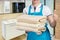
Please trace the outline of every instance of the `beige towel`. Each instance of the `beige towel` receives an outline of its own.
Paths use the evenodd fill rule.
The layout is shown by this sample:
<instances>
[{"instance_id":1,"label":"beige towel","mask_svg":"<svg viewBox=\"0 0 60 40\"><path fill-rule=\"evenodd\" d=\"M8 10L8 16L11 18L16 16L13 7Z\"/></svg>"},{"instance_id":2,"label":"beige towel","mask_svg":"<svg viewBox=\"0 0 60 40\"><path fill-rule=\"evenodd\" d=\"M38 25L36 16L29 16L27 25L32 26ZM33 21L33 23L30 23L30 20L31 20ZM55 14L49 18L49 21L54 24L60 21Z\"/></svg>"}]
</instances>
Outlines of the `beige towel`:
<instances>
[{"instance_id":1,"label":"beige towel","mask_svg":"<svg viewBox=\"0 0 60 40\"><path fill-rule=\"evenodd\" d=\"M18 23L17 24L18 28L24 30L26 30L27 27L29 30L33 30L31 29L35 30L33 29L40 31L45 31L47 29L43 26L46 24L41 25L43 24L31 24L20 22Z\"/></svg>"},{"instance_id":2,"label":"beige towel","mask_svg":"<svg viewBox=\"0 0 60 40\"><path fill-rule=\"evenodd\" d=\"M22 15L17 19L19 23L20 22L24 22L29 23L33 24L31 23L36 24L41 22L42 23L46 22L46 16L36 16L26 15Z\"/></svg>"},{"instance_id":3,"label":"beige towel","mask_svg":"<svg viewBox=\"0 0 60 40\"><path fill-rule=\"evenodd\" d=\"M26 15L22 15L16 20L18 20L17 25L17 26L21 26L17 28L21 29L26 30L27 27L30 31L31 28L32 31L32 29L36 30L37 29L39 31L45 31L47 29L44 27L46 22L46 17L44 16L36 16Z\"/></svg>"},{"instance_id":4,"label":"beige towel","mask_svg":"<svg viewBox=\"0 0 60 40\"><path fill-rule=\"evenodd\" d=\"M18 22L17 25L18 26L24 26L33 28L37 28L44 27L45 24L31 24L22 22Z\"/></svg>"}]
</instances>

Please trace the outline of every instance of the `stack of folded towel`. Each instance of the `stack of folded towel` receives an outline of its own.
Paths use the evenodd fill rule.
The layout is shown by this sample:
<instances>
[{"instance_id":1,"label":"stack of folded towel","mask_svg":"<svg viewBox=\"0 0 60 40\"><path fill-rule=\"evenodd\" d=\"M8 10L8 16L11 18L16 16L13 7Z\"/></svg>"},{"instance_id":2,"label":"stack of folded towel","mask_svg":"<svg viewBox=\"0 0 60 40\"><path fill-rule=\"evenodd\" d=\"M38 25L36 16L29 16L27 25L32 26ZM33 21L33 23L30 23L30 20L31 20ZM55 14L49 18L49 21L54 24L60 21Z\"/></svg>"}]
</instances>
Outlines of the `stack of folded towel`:
<instances>
[{"instance_id":1,"label":"stack of folded towel","mask_svg":"<svg viewBox=\"0 0 60 40\"><path fill-rule=\"evenodd\" d=\"M45 31L46 30L45 26L46 20L46 16L40 16L28 15L22 15L17 18L18 22L17 20L17 26L20 26L17 28L24 30L28 29L27 28L31 30L33 29L35 30L36 31ZM40 28L41 28L41 29L40 30ZM31 28L32 28L32 29L31 29Z\"/></svg>"}]
</instances>

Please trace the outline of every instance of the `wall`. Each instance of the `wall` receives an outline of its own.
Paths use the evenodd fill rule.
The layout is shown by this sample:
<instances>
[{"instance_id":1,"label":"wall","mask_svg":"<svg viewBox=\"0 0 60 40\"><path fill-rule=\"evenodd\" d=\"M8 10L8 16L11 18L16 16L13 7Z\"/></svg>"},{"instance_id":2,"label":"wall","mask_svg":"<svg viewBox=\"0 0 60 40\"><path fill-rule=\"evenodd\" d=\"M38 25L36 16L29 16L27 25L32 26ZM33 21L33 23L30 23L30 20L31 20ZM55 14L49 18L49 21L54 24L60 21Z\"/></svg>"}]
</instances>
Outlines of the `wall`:
<instances>
[{"instance_id":1,"label":"wall","mask_svg":"<svg viewBox=\"0 0 60 40\"><path fill-rule=\"evenodd\" d=\"M40 0L41 3L44 4L44 0Z\"/></svg>"},{"instance_id":2,"label":"wall","mask_svg":"<svg viewBox=\"0 0 60 40\"><path fill-rule=\"evenodd\" d=\"M0 1L0 14L3 13L3 3L4 2Z\"/></svg>"},{"instance_id":3,"label":"wall","mask_svg":"<svg viewBox=\"0 0 60 40\"><path fill-rule=\"evenodd\" d=\"M46 4L50 9L53 13L54 10L54 0L46 0Z\"/></svg>"},{"instance_id":4,"label":"wall","mask_svg":"<svg viewBox=\"0 0 60 40\"><path fill-rule=\"evenodd\" d=\"M32 0L26 0L25 3L26 3L26 7L32 4Z\"/></svg>"}]
</instances>

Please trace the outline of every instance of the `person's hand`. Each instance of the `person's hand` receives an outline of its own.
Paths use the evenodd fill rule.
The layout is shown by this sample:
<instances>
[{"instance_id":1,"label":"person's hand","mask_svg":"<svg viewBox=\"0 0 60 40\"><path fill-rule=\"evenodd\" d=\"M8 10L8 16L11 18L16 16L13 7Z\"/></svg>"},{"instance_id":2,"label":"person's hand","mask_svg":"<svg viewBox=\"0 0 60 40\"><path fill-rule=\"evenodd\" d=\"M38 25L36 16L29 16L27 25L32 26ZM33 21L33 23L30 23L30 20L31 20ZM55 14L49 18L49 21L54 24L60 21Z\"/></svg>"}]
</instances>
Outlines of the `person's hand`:
<instances>
[{"instance_id":1,"label":"person's hand","mask_svg":"<svg viewBox=\"0 0 60 40\"><path fill-rule=\"evenodd\" d=\"M42 32L46 31L46 27L41 27L37 29L39 30L37 31L42 31Z\"/></svg>"},{"instance_id":2,"label":"person's hand","mask_svg":"<svg viewBox=\"0 0 60 40\"><path fill-rule=\"evenodd\" d=\"M41 35L42 33L42 31L37 31L36 33L37 35Z\"/></svg>"},{"instance_id":3,"label":"person's hand","mask_svg":"<svg viewBox=\"0 0 60 40\"><path fill-rule=\"evenodd\" d=\"M37 35L43 34L41 33L46 31L46 27L41 27L37 29L39 30L35 33L37 33Z\"/></svg>"},{"instance_id":4,"label":"person's hand","mask_svg":"<svg viewBox=\"0 0 60 40\"><path fill-rule=\"evenodd\" d=\"M56 22L58 19L58 15L56 14L54 14L54 18Z\"/></svg>"}]
</instances>

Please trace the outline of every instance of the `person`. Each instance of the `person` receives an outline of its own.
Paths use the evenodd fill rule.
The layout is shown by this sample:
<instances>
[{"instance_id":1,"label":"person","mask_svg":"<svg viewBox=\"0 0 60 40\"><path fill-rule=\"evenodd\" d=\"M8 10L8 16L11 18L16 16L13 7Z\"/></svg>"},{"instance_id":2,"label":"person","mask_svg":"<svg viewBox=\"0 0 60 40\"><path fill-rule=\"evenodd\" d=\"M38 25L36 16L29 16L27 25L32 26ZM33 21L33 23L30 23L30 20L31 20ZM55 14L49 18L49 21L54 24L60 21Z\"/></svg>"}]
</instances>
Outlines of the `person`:
<instances>
[{"instance_id":1,"label":"person","mask_svg":"<svg viewBox=\"0 0 60 40\"><path fill-rule=\"evenodd\" d=\"M54 28L56 25L57 15L52 13L48 7L40 3L40 0L32 0L32 4L29 6L25 8L24 7L23 14L32 15L42 16L46 16L47 18L47 20L52 28ZM51 40L50 32L49 31L47 26L47 22L45 26L46 27L46 31L44 32L42 32L42 34L37 35L36 32L28 30L26 30L27 32L27 40Z\"/></svg>"}]
</instances>

